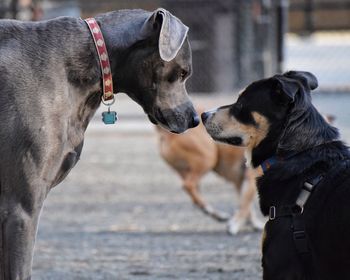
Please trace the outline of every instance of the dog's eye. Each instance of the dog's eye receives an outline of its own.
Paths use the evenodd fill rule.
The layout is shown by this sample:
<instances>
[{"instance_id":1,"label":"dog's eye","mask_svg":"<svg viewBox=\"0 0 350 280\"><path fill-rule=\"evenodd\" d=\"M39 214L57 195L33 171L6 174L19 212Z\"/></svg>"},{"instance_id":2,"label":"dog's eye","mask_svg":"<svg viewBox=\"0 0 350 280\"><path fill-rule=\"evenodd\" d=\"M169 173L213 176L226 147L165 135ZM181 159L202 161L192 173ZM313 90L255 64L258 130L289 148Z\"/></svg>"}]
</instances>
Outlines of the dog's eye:
<instances>
[{"instance_id":1,"label":"dog's eye","mask_svg":"<svg viewBox=\"0 0 350 280\"><path fill-rule=\"evenodd\" d=\"M185 70L181 70L180 72L180 76L183 81L184 79L187 75L189 73Z\"/></svg>"}]
</instances>

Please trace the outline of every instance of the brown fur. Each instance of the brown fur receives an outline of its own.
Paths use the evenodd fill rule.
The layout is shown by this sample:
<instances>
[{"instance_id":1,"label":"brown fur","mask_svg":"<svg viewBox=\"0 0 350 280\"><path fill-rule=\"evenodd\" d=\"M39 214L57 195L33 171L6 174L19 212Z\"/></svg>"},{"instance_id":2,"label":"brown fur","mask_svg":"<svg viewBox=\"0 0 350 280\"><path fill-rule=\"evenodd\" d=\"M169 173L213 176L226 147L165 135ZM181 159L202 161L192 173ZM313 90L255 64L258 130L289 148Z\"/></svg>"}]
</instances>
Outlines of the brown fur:
<instances>
[{"instance_id":1,"label":"brown fur","mask_svg":"<svg viewBox=\"0 0 350 280\"><path fill-rule=\"evenodd\" d=\"M203 176L209 172L213 171L234 185L239 194L239 205L238 210L232 218L229 224L229 232L234 233L239 232L246 222L250 218L252 205L253 201L256 196L255 179L254 171L250 169L246 170L245 163L244 149L239 147L230 146L226 144L215 143L210 137L201 123L199 126L190 130L184 134L178 135L170 133L159 127L156 130L159 137L159 150L162 157L181 177L184 190L189 194L194 204L198 207L205 213L220 221L227 221L231 216L215 209L205 202L200 193L199 188L200 181ZM252 221L254 226L258 228L262 228L262 224L257 226L256 222Z\"/></svg>"}]
</instances>

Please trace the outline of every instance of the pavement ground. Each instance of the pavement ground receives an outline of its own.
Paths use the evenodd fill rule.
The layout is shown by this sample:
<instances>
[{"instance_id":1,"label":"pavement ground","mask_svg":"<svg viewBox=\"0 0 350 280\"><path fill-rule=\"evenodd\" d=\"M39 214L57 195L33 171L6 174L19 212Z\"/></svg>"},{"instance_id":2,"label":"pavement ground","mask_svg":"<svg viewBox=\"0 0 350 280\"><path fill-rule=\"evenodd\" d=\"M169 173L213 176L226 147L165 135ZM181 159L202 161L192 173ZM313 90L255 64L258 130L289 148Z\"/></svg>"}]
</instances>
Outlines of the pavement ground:
<instances>
[{"instance_id":1,"label":"pavement ground","mask_svg":"<svg viewBox=\"0 0 350 280\"><path fill-rule=\"evenodd\" d=\"M125 96L121 95L117 97L116 107L121 116L117 125L105 126L100 120L100 110L91 123L86 133L84 149L80 161L63 183L52 190L47 199L42 213L36 245L32 279L68 280L79 279L232 279L252 280L261 278L260 253L261 233L249 229L235 236L228 235L224 224L212 220L193 207L188 196L182 191L179 178L159 157L154 129L138 106ZM236 195L232 186L213 174L207 174L202 183L202 191L206 199L220 209L231 212L237 207ZM350 139L349 116L347 105L350 101L350 95L315 95L315 104L325 113L334 113L346 139ZM235 97L219 95L215 97L194 96L194 102L208 108L232 102Z\"/></svg>"}]
</instances>

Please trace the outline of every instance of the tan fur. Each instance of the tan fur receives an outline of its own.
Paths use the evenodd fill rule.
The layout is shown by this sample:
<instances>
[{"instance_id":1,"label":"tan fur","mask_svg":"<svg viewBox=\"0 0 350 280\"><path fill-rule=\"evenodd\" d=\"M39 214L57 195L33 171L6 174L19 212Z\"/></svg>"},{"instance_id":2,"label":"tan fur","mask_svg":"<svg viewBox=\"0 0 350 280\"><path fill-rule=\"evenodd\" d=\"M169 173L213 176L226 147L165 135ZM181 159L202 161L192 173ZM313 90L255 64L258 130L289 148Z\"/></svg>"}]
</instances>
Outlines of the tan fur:
<instances>
[{"instance_id":1,"label":"tan fur","mask_svg":"<svg viewBox=\"0 0 350 280\"><path fill-rule=\"evenodd\" d=\"M252 115L257 125L246 125L241 123L231 116L228 109L223 109L216 112L212 118L207 124L207 128L219 137L229 137L238 136L242 137L243 141L242 146L247 147L250 151L259 144L266 136L269 130L269 122L265 117L260 114L256 112L252 112ZM214 124L220 124L220 127L218 127Z\"/></svg>"},{"instance_id":2,"label":"tan fur","mask_svg":"<svg viewBox=\"0 0 350 280\"><path fill-rule=\"evenodd\" d=\"M213 171L234 185L239 194L239 206L238 210L232 218L229 226L234 223L231 233L235 233L239 231L250 217L251 212L252 202L256 196L255 176L254 171L250 170L245 173L246 168L245 165L244 148L231 146L215 142L210 137L201 123L199 126L181 135L170 133L161 128L157 127L157 132L159 140L159 150L162 157L181 177L184 190L189 194L194 204L207 214L218 220L228 220L230 216L225 213L216 210L204 201L199 191L199 184L202 177L208 172ZM243 185L245 177L247 178Z\"/></svg>"},{"instance_id":3,"label":"tan fur","mask_svg":"<svg viewBox=\"0 0 350 280\"><path fill-rule=\"evenodd\" d=\"M251 138L249 143L248 145L248 149L251 150L254 148L266 137L269 130L269 123L267 119L263 116L260 114L256 112L252 112L252 115L254 119L258 126L252 129L250 125L251 134L249 134Z\"/></svg>"}]
</instances>

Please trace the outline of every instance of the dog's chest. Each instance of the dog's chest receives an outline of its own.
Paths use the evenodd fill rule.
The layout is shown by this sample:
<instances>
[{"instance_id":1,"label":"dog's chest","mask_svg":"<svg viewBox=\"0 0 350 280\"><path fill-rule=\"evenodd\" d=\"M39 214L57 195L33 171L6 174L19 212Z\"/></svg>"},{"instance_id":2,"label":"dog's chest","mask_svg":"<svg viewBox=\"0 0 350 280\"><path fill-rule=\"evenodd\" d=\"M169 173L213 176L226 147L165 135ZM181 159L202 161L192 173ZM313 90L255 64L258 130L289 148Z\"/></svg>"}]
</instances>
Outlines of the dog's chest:
<instances>
[{"instance_id":1,"label":"dog's chest","mask_svg":"<svg viewBox=\"0 0 350 280\"><path fill-rule=\"evenodd\" d=\"M83 145L83 141L71 151L65 154L62 161L54 182L54 186L60 183L68 174L78 161L79 160Z\"/></svg>"}]
</instances>

